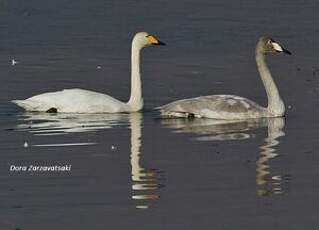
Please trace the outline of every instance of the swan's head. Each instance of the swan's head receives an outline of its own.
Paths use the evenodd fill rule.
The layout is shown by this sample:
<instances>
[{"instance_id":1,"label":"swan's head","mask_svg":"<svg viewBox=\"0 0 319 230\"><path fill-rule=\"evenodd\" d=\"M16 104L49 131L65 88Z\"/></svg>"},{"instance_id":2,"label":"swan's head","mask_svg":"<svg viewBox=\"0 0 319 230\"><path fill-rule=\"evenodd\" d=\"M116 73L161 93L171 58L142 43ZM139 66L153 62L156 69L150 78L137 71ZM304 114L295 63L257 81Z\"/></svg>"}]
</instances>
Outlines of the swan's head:
<instances>
[{"instance_id":1,"label":"swan's head","mask_svg":"<svg viewBox=\"0 0 319 230\"><path fill-rule=\"evenodd\" d=\"M149 34L146 32L140 32L136 34L133 39L133 43L137 45L142 48L147 46L156 45L165 45L165 43L161 42L156 36Z\"/></svg>"},{"instance_id":2,"label":"swan's head","mask_svg":"<svg viewBox=\"0 0 319 230\"><path fill-rule=\"evenodd\" d=\"M261 50L264 54L275 53L284 53L290 55L291 55L291 52L282 47L282 46L271 38L269 37L261 37L257 45L257 50Z\"/></svg>"}]
</instances>

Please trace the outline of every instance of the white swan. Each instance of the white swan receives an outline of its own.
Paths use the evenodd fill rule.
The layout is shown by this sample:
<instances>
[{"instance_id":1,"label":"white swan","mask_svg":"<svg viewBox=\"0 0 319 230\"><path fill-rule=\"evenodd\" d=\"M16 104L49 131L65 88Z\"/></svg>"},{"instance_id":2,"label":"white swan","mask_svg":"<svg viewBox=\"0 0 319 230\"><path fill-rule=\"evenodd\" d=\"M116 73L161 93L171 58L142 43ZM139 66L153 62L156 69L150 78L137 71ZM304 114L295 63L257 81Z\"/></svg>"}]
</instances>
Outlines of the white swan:
<instances>
[{"instance_id":1,"label":"white swan","mask_svg":"<svg viewBox=\"0 0 319 230\"><path fill-rule=\"evenodd\" d=\"M71 113L108 113L131 112L135 112L141 110L143 106L142 90L140 72L140 52L143 47L151 45L164 45L164 43L158 40L156 37L145 32L139 32L134 37L132 42L131 61L131 95L129 101L125 103L118 100L105 94L99 93L92 91L80 89L68 89L60 91L46 93L34 96L24 100L13 100L12 102L22 107L28 111L54 112Z\"/></svg>"},{"instance_id":2,"label":"white swan","mask_svg":"<svg viewBox=\"0 0 319 230\"><path fill-rule=\"evenodd\" d=\"M267 37L261 37L258 42L256 48L256 59L258 70L267 93L268 101L268 108L263 107L248 99L231 95L216 95L204 96L193 98L175 101L166 105L159 107L158 108L163 116L170 117L202 117L218 119L242 119L268 117L277 117L284 116L285 110L284 102L282 101L275 83L267 66L264 56L270 53L283 52L287 54L291 54L289 51L283 48L271 38Z\"/></svg>"}]
</instances>

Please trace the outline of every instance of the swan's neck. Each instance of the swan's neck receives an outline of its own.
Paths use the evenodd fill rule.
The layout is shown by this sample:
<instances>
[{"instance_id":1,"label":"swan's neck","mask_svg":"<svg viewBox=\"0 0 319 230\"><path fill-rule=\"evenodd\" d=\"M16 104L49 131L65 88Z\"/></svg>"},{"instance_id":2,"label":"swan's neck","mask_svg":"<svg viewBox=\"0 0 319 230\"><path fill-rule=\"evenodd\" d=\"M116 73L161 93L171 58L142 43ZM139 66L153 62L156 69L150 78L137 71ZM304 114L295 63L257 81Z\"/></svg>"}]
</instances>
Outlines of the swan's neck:
<instances>
[{"instance_id":1,"label":"swan's neck","mask_svg":"<svg viewBox=\"0 0 319 230\"><path fill-rule=\"evenodd\" d=\"M140 52L142 48L137 44L133 42L132 46L131 59L131 95L129 100L127 104L131 107L130 108L131 112L135 112L141 110L143 106L142 90L142 86L140 72Z\"/></svg>"},{"instance_id":2,"label":"swan's neck","mask_svg":"<svg viewBox=\"0 0 319 230\"><path fill-rule=\"evenodd\" d=\"M257 46L256 53L256 57L257 67L264 85L267 94L268 100L268 105L267 109L269 113L273 116L283 116L285 112L285 108L284 103L281 98L279 94L279 92L275 83L272 77L266 62L264 53L260 50L259 50Z\"/></svg>"}]
</instances>

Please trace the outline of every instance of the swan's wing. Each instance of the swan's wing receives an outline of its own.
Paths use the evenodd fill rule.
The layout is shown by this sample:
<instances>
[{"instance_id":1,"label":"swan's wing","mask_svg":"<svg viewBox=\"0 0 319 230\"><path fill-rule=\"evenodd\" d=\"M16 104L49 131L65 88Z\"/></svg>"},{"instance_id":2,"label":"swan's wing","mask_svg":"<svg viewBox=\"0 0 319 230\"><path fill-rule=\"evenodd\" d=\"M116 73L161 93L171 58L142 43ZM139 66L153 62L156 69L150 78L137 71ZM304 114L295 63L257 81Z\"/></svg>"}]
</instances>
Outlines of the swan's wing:
<instances>
[{"instance_id":1,"label":"swan's wing","mask_svg":"<svg viewBox=\"0 0 319 230\"><path fill-rule=\"evenodd\" d=\"M124 112L127 106L126 104L120 101L105 94L103 94L92 91L80 89L68 89L60 91L47 93L34 96L25 100L17 100L11 101L24 108L24 109L28 111L47 111L52 108L56 108L57 112L72 113L107 113Z\"/></svg>"},{"instance_id":2,"label":"swan's wing","mask_svg":"<svg viewBox=\"0 0 319 230\"><path fill-rule=\"evenodd\" d=\"M210 96L204 96L176 101L160 107L158 108L163 116L178 116L183 117L191 115L197 117L203 117L219 119L235 119L256 118L260 116L265 113L265 109L254 102L248 99L236 96L230 95L212 95Z\"/></svg>"}]
</instances>

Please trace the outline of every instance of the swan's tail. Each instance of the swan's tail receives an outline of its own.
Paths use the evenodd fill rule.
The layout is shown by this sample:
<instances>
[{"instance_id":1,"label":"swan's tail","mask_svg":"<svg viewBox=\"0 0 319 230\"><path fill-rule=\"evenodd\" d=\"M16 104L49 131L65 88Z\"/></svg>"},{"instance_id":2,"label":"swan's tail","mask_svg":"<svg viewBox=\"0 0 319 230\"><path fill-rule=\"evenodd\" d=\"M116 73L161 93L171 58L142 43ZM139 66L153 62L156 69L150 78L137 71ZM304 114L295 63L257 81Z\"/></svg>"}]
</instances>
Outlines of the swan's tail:
<instances>
[{"instance_id":1,"label":"swan's tail","mask_svg":"<svg viewBox=\"0 0 319 230\"><path fill-rule=\"evenodd\" d=\"M34 102L31 100L13 100L10 102L14 103L20 107L24 108L27 111L39 111L39 103Z\"/></svg>"}]
</instances>

